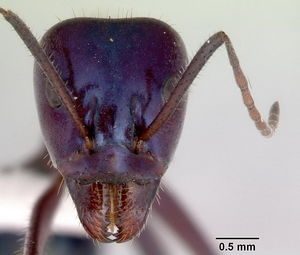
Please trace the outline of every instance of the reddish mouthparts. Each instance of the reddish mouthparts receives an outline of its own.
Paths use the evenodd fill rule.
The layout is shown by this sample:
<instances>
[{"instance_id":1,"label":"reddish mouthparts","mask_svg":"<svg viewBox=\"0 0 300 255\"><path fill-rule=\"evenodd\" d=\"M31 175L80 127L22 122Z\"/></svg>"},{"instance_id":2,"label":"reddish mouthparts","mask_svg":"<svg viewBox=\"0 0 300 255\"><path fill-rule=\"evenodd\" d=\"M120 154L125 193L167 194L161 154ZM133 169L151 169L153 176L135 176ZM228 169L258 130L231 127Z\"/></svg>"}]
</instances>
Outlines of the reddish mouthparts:
<instances>
[{"instance_id":1,"label":"reddish mouthparts","mask_svg":"<svg viewBox=\"0 0 300 255\"><path fill-rule=\"evenodd\" d=\"M71 179L67 179L66 182L77 209L80 220L85 229L92 238L102 242L125 242L135 237L142 229L145 223L157 190L159 186L160 181L154 181L144 184L139 184L132 182L117 184L102 183L97 181L90 184L82 185Z\"/></svg>"}]
</instances>

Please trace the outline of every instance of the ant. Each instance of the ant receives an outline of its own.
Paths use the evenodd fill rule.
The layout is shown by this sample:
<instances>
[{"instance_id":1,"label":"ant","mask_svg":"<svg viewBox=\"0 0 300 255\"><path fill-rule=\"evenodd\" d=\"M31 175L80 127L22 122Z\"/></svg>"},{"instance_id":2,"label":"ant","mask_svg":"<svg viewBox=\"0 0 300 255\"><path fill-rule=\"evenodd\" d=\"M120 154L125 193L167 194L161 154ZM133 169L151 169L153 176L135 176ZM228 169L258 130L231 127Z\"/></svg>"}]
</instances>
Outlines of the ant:
<instances>
[{"instance_id":1,"label":"ant","mask_svg":"<svg viewBox=\"0 0 300 255\"><path fill-rule=\"evenodd\" d=\"M235 79L250 117L263 136L270 137L277 127L279 118L279 105L277 101L271 106L268 124L262 119L249 90L248 82L240 66L239 61L228 35L222 31L216 33L209 38L198 51L189 64L187 60L185 48L179 35L167 24L151 18L114 19L76 18L62 21L48 30L40 42L36 40L23 21L15 13L0 8L0 12L13 27L35 58L34 77L35 82L34 86L40 122L46 146L54 167L58 172L52 184L35 205L25 240L23 255L34 255L41 254L47 239L52 217L55 212L61 195L57 195L57 190L62 186L67 186L76 207L80 221L91 238L101 242L124 242L132 239L142 231L162 178L167 169L178 142L184 119L188 88L211 56L220 46L225 45Z\"/></svg>"}]
</instances>

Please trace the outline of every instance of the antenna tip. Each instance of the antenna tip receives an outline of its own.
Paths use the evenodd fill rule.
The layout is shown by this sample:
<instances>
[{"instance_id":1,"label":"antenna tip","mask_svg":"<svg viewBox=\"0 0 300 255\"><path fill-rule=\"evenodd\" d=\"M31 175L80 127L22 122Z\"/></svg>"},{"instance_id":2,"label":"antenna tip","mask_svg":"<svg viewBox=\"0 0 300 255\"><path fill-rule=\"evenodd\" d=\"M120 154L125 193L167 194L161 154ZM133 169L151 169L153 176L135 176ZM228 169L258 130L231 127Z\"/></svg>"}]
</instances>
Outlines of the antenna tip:
<instances>
[{"instance_id":1,"label":"antenna tip","mask_svg":"<svg viewBox=\"0 0 300 255\"><path fill-rule=\"evenodd\" d=\"M279 102L277 101L275 102L274 102L270 109L269 117L268 122L269 125L272 130L275 131L275 130L278 126L280 113L280 109Z\"/></svg>"},{"instance_id":2,"label":"antenna tip","mask_svg":"<svg viewBox=\"0 0 300 255\"><path fill-rule=\"evenodd\" d=\"M276 101L276 103L275 101L271 107L270 111L273 112L278 112L279 113L280 108L279 101Z\"/></svg>"},{"instance_id":3,"label":"antenna tip","mask_svg":"<svg viewBox=\"0 0 300 255\"><path fill-rule=\"evenodd\" d=\"M0 7L0 13L5 16L6 14L7 16L7 11L4 9Z\"/></svg>"}]
</instances>

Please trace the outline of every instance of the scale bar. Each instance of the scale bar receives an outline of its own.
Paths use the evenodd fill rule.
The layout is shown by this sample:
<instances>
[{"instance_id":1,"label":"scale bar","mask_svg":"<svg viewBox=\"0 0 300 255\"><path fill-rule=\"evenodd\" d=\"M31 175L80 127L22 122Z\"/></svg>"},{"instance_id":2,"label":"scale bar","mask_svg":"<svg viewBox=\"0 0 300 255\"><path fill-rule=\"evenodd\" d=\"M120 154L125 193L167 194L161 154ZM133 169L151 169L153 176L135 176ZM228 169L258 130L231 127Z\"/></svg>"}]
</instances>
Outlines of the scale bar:
<instances>
[{"instance_id":1,"label":"scale bar","mask_svg":"<svg viewBox=\"0 0 300 255\"><path fill-rule=\"evenodd\" d=\"M216 237L216 240L258 240L261 238L257 237Z\"/></svg>"}]
</instances>

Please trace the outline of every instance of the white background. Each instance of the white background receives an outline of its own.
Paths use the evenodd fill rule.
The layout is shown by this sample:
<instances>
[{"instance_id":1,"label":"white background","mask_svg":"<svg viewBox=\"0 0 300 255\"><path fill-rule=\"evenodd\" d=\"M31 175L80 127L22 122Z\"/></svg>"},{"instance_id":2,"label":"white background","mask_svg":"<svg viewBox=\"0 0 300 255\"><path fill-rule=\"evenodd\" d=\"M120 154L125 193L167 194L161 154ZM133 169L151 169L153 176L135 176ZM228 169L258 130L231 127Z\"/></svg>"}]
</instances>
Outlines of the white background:
<instances>
[{"instance_id":1,"label":"white background","mask_svg":"<svg viewBox=\"0 0 300 255\"><path fill-rule=\"evenodd\" d=\"M198 77L191 89L186 121L182 137L174 159L165 177L165 181L173 192L183 203L198 227L202 229L211 245L217 250L216 236L257 236L261 238L256 244L256 251L250 254L265 255L300 254L300 160L299 156L300 144L300 60L299 55L300 35L300 2L296 0L277 1L241 0L213 1L188 0L182 1L167 0L101 1L32 1L0 0L0 6L14 10L30 27L39 39L46 30L61 19L77 16L109 17L144 16L158 18L172 25L181 35L186 45L190 59L204 41L215 32L222 30L229 35L235 47L242 66L251 85L256 104L266 118L270 106L275 100L279 100L281 105L281 117L279 129L271 140L261 137L248 117L247 112L241 101L240 93L235 84L224 46L215 54ZM39 149L42 138L40 134L32 89L32 70L33 60L25 46L4 20L0 20L0 166L16 165ZM26 226L31 203L41 187L45 184L46 180L36 181L27 175L7 174L0 178L0 226ZM64 205L56 224L56 229L62 229L62 222L66 224L64 230L81 231L72 205L66 195ZM104 245L109 254L133 254L134 245ZM173 254L193 254L171 236ZM156 222L157 230L161 231L158 223L153 216L150 221ZM161 236L167 240L166 234Z\"/></svg>"}]
</instances>

